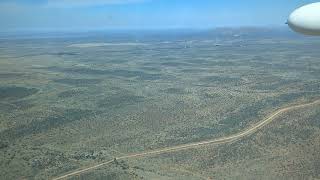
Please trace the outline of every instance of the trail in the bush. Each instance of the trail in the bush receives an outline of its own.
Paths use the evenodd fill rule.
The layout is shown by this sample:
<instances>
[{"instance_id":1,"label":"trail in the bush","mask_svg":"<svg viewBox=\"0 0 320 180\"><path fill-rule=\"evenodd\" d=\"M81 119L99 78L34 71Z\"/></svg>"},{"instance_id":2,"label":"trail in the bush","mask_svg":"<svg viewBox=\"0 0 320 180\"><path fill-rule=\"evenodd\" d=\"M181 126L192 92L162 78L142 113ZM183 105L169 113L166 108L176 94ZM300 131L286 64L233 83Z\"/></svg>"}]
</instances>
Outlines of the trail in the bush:
<instances>
[{"instance_id":1,"label":"trail in the bush","mask_svg":"<svg viewBox=\"0 0 320 180\"><path fill-rule=\"evenodd\" d=\"M263 120L243 131L236 134L210 140L203 141L187 144L174 146L165 148L159 149L143 152L132 154L116 157L114 158L117 160L134 158L143 157L154 155L157 155L166 153L179 151L187 149L195 148L206 145L213 144L223 144L239 140L240 139L253 134L260 129L269 124L277 117L281 114L285 113L291 110L302 108L320 103L320 99L310 103L295 105L288 107L283 108L276 111ZM103 166L110 164L114 162L114 160L110 160L110 161L105 162L92 166L71 172L62 176L52 179L54 180L58 180L68 178L72 176L78 175L100 167Z\"/></svg>"}]
</instances>

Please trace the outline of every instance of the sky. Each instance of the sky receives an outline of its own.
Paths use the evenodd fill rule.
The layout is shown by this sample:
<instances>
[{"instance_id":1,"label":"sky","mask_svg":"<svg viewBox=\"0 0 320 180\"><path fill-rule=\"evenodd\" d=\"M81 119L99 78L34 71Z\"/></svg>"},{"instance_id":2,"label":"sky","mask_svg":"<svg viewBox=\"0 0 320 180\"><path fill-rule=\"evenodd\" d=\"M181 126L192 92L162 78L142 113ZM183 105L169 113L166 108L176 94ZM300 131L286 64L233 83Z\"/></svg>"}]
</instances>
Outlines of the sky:
<instances>
[{"instance_id":1,"label":"sky","mask_svg":"<svg viewBox=\"0 0 320 180\"><path fill-rule=\"evenodd\" d=\"M316 1L308 0L0 0L0 31L33 30L89 30L112 29L177 29L181 28L186 29L206 29L218 27L262 26L280 26L284 24L289 14L298 7Z\"/></svg>"}]
</instances>

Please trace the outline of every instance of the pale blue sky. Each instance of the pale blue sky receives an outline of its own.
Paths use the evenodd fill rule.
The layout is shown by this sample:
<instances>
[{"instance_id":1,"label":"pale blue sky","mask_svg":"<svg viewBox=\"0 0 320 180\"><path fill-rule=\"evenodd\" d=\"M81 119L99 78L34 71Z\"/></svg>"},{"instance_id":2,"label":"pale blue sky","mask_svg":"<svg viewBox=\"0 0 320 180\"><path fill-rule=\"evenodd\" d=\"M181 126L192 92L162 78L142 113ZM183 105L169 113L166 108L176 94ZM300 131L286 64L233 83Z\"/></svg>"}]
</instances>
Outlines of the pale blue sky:
<instances>
[{"instance_id":1,"label":"pale blue sky","mask_svg":"<svg viewBox=\"0 0 320 180\"><path fill-rule=\"evenodd\" d=\"M299 6L316 1L310 0L0 0L0 29L4 31L17 30L75 30L98 29L155 29L160 28L164 29L173 28L183 28L200 29L227 26L280 26L284 24L290 12Z\"/></svg>"}]
</instances>

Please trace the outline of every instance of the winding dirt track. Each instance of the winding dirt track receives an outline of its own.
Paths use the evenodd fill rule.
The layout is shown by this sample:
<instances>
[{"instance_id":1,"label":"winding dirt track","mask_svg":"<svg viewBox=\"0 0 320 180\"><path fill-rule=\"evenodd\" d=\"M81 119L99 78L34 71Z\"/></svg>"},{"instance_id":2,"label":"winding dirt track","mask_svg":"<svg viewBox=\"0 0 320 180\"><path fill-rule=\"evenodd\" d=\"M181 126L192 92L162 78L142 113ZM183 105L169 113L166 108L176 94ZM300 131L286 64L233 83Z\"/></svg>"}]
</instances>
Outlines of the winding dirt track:
<instances>
[{"instance_id":1,"label":"winding dirt track","mask_svg":"<svg viewBox=\"0 0 320 180\"><path fill-rule=\"evenodd\" d=\"M236 141L242 138L253 134L259 130L273 121L279 115L289 111L292 110L309 106L315 105L319 103L320 103L320 99L310 103L295 105L288 107L283 108L276 111L269 116L265 119L243 131L233 135L228 136L210 140L187 144L174 146L161 149L148 151L139 153L126 155L118 157L115 158L118 160L123 159L127 159L139 157L144 157L148 156L161 154L170 152L179 151L187 149L196 148L200 146L202 146L210 144L223 144L231 142ZM112 163L115 160L111 160L106 162L105 162L89 167L79 170L74 171L62 176L52 179L54 180L58 180L68 178L72 176L79 175L83 173Z\"/></svg>"}]
</instances>

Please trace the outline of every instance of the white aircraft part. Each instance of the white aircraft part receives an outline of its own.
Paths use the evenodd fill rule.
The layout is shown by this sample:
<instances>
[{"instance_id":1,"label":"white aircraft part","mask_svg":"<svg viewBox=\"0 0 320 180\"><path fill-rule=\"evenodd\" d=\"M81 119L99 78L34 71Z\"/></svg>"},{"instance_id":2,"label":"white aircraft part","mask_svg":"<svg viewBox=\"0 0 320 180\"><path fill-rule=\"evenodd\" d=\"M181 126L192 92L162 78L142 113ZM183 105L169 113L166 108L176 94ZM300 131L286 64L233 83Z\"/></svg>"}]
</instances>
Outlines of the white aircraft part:
<instances>
[{"instance_id":1,"label":"white aircraft part","mask_svg":"<svg viewBox=\"0 0 320 180\"><path fill-rule=\"evenodd\" d=\"M315 35L320 36L320 2L316 2L318 3L314 3L306 5L297 9L289 16L288 23L289 27L295 31L306 35Z\"/></svg>"}]
</instances>

